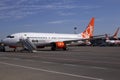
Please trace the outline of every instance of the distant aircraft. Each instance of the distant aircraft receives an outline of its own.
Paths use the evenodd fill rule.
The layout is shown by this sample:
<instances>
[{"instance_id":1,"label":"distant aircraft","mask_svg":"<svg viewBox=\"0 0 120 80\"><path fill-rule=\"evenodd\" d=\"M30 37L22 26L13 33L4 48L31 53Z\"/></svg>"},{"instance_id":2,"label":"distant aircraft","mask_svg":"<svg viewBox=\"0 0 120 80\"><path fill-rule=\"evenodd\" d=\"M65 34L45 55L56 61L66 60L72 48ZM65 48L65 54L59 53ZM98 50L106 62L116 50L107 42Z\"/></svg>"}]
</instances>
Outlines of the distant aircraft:
<instances>
[{"instance_id":1,"label":"distant aircraft","mask_svg":"<svg viewBox=\"0 0 120 80\"><path fill-rule=\"evenodd\" d=\"M112 45L110 46L115 45L120 45L120 39L118 37L119 27L112 36L109 35L108 37L108 34L100 35L95 36L92 38L90 38L91 45L96 46L108 46Z\"/></svg>"},{"instance_id":2,"label":"distant aircraft","mask_svg":"<svg viewBox=\"0 0 120 80\"><path fill-rule=\"evenodd\" d=\"M118 37L119 27L115 32L113 36L109 37L106 33L106 41L107 45L120 45L120 41Z\"/></svg>"},{"instance_id":3,"label":"distant aircraft","mask_svg":"<svg viewBox=\"0 0 120 80\"><path fill-rule=\"evenodd\" d=\"M119 26L111 38L115 39L119 39L118 38Z\"/></svg>"},{"instance_id":4,"label":"distant aircraft","mask_svg":"<svg viewBox=\"0 0 120 80\"><path fill-rule=\"evenodd\" d=\"M66 34L50 33L35 33L31 32L23 33L16 33L8 36L4 39L2 40L2 44L3 43L11 48L17 49L15 48L20 47L22 47L28 49L30 51L36 50L38 48L43 48L47 46L51 46L51 50L56 50L58 48L65 50L67 50L67 44L75 41L86 40L93 36L94 26L94 18L92 18L87 27L82 33L76 34Z\"/></svg>"}]
</instances>

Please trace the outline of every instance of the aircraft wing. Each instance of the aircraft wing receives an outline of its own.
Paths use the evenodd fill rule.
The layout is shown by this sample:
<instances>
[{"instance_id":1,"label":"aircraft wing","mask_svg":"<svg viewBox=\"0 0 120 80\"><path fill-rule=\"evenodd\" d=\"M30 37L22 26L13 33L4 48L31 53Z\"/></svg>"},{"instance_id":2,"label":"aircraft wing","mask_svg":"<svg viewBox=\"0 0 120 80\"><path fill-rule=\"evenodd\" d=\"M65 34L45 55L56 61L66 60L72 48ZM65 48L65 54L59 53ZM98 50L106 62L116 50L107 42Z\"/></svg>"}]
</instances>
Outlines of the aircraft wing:
<instances>
[{"instance_id":1,"label":"aircraft wing","mask_svg":"<svg viewBox=\"0 0 120 80\"><path fill-rule=\"evenodd\" d=\"M82 39L72 40L62 41L65 42L67 44L68 44L72 42L76 42L81 41L91 40L88 38L84 39Z\"/></svg>"},{"instance_id":2,"label":"aircraft wing","mask_svg":"<svg viewBox=\"0 0 120 80\"><path fill-rule=\"evenodd\" d=\"M93 36L89 39L91 40L100 39L105 39L107 37L105 36L106 34L103 35L99 35Z\"/></svg>"}]
</instances>

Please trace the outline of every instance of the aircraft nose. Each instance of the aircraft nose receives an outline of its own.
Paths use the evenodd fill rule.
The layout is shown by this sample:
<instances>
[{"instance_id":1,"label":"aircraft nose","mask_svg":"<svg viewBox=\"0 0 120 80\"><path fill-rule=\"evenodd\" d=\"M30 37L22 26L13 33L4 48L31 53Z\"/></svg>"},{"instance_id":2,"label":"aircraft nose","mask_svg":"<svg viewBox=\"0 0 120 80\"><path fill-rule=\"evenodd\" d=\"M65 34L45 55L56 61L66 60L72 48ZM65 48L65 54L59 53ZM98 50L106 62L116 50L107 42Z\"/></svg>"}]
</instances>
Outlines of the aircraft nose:
<instances>
[{"instance_id":1,"label":"aircraft nose","mask_svg":"<svg viewBox=\"0 0 120 80\"><path fill-rule=\"evenodd\" d=\"M15 39L4 38L6 39L1 40L2 43L6 45L14 45L19 41L14 38Z\"/></svg>"}]
</instances>

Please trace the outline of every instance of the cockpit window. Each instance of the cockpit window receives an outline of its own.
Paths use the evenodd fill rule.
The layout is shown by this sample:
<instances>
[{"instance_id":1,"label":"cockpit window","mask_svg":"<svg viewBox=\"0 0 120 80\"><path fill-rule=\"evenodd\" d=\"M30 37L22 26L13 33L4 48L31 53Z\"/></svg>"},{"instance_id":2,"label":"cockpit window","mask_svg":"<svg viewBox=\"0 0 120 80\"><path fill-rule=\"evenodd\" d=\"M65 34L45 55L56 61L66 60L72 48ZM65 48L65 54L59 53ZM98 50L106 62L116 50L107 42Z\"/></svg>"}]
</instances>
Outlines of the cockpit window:
<instances>
[{"instance_id":1,"label":"cockpit window","mask_svg":"<svg viewBox=\"0 0 120 80\"><path fill-rule=\"evenodd\" d=\"M9 36L11 35L7 36L7 38L14 38L14 36Z\"/></svg>"}]
</instances>

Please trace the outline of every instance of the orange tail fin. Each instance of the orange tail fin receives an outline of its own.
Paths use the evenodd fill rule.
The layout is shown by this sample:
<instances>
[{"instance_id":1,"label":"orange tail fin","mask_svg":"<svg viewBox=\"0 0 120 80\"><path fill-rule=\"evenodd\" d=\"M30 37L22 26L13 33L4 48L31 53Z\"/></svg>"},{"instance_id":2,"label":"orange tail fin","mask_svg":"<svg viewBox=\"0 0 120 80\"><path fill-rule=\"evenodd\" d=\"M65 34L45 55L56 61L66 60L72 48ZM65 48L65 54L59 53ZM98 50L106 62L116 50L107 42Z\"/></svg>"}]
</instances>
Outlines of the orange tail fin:
<instances>
[{"instance_id":1,"label":"orange tail fin","mask_svg":"<svg viewBox=\"0 0 120 80\"><path fill-rule=\"evenodd\" d=\"M95 18L92 18L84 32L82 32L82 37L85 38L89 38L93 36L94 28L94 22Z\"/></svg>"}]
</instances>

